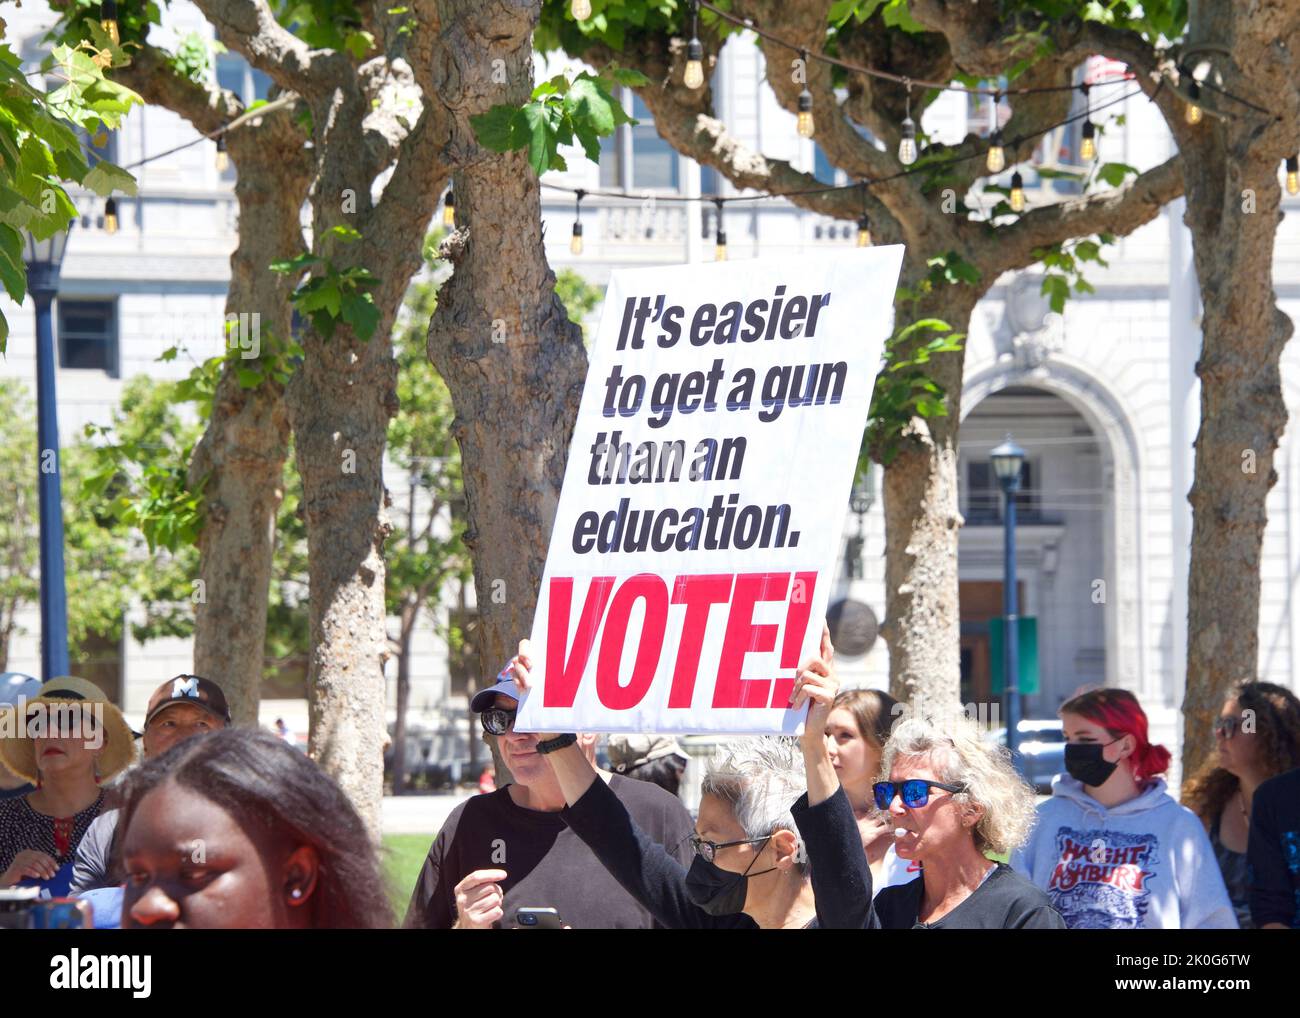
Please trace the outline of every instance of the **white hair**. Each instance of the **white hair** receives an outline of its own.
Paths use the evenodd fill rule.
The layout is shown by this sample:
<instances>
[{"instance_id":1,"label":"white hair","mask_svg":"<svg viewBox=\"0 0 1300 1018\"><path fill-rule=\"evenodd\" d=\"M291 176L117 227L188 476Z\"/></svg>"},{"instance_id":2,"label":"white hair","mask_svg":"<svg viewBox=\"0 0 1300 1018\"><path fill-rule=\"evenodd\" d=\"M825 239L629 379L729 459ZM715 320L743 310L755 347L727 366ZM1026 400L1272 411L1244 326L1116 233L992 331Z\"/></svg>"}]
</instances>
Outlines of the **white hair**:
<instances>
[{"instance_id":1,"label":"white hair","mask_svg":"<svg viewBox=\"0 0 1300 1018\"><path fill-rule=\"evenodd\" d=\"M935 769L934 779L953 784L964 783L967 791L953 795L958 802L970 802L983 807L983 815L973 831L977 848L997 854L1011 853L1025 841L1036 820L1035 793L1016 772L1006 750L983 741L975 724L959 716L945 717L942 727L933 719L914 717L897 722L883 751L881 765L882 779L887 781L894 762L899 757L926 757Z\"/></svg>"},{"instance_id":2,"label":"white hair","mask_svg":"<svg viewBox=\"0 0 1300 1018\"><path fill-rule=\"evenodd\" d=\"M726 803L748 838L762 839L784 829L799 834L791 812L792 805L806 790L806 778L801 754L794 739L778 737L760 737L736 740L718 747L710 761L702 781L701 791ZM808 874L807 856L802 847L796 854L796 866L801 874Z\"/></svg>"}]
</instances>

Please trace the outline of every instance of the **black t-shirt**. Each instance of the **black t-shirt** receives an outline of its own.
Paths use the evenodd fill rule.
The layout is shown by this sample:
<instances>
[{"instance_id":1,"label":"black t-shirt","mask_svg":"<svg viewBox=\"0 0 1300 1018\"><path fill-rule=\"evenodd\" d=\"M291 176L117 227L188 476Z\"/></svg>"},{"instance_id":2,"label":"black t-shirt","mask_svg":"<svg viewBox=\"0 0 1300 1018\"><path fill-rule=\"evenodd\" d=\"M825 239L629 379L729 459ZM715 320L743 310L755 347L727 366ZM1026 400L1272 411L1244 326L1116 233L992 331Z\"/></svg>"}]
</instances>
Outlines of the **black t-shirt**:
<instances>
[{"instance_id":1,"label":"black t-shirt","mask_svg":"<svg viewBox=\"0 0 1300 1018\"><path fill-rule=\"evenodd\" d=\"M563 921L574 928L650 928L655 925L650 912L624 891L558 813L530 810L513 803L508 786L492 793L474 797L454 808L434 842L422 869L404 921L406 928L450 929L456 919L454 887L473 870L502 869L509 875L501 883L504 893L502 928L516 928L515 913L522 907L554 907ZM692 851L688 838L695 828L681 800L654 784L614 775L608 785L640 828L678 860L689 863Z\"/></svg>"},{"instance_id":2,"label":"black t-shirt","mask_svg":"<svg viewBox=\"0 0 1300 1018\"><path fill-rule=\"evenodd\" d=\"M1252 801L1248 850L1250 881L1250 905L1254 923L1258 927L1270 923L1279 923L1292 928L1300 928L1300 768L1268 779L1258 787Z\"/></svg>"},{"instance_id":3,"label":"black t-shirt","mask_svg":"<svg viewBox=\"0 0 1300 1018\"><path fill-rule=\"evenodd\" d=\"M945 916L932 923L921 923L918 918L924 892L924 875L906 884L885 888L876 896L874 904L882 929L1065 929L1065 923L1044 892L1005 864L998 863L995 869L975 891Z\"/></svg>"}]
</instances>

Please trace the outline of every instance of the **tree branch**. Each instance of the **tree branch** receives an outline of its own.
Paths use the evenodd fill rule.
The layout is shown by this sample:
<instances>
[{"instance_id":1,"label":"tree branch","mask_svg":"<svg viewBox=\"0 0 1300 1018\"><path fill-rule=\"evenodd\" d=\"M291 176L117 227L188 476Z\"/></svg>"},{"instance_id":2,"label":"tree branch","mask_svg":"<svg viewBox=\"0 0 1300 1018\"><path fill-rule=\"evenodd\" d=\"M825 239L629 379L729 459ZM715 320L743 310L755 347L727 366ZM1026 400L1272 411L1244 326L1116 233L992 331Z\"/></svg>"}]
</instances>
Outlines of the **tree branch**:
<instances>
[{"instance_id":1,"label":"tree branch","mask_svg":"<svg viewBox=\"0 0 1300 1018\"><path fill-rule=\"evenodd\" d=\"M1075 238L1105 232L1127 235L1156 218L1163 206L1184 193L1181 156L1175 156L1118 188L1037 208L1024 215L1014 224L986 231L983 255L990 267L987 277L993 279L1005 272L1026 267L1039 261L1034 251Z\"/></svg>"},{"instance_id":2,"label":"tree branch","mask_svg":"<svg viewBox=\"0 0 1300 1018\"><path fill-rule=\"evenodd\" d=\"M353 70L346 55L330 51L310 49L307 44L278 23L266 0L195 0L196 4L215 28L221 42L242 54L252 66L262 71L283 88L314 99Z\"/></svg>"}]
</instances>

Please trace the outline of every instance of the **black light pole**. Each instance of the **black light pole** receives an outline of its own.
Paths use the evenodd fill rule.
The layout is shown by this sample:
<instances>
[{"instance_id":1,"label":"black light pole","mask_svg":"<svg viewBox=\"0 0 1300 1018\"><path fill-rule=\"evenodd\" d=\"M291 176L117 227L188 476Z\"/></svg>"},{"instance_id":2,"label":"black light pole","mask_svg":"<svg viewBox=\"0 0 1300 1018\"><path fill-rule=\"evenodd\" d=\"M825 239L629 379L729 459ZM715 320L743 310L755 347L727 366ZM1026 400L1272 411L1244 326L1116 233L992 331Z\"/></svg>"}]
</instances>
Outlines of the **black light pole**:
<instances>
[{"instance_id":1,"label":"black light pole","mask_svg":"<svg viewBox=\"0 0 1300 1018\"><path fill-rule=\"evenodd\" d=\"M993 468L1004 494L1005 507L1004 520L1004 591L1003 602L1004 624L1003 630L1004 648L1004 695L1007 737L1007 748L1014 758L1018 748L1018 726L1020 719L1018 676L1018 609L1016 585L1016 551L1015 538L1016 516L1016 494L1020 488L1021 473L1025 455L1024 450L1014 443L1008 433L1004 442L992 450L991 457Z\"/></svg>"},{"instance_id":2,"label":"black light pole","mask_svg":"<svg viewBox=\"0 0 1300 1018\"><path fill-rule=\"evenodd\" d=\"M38 463L41 649L42 682L69 672L60 459L56 404L56 364L52 315L52 306L59 287L61 267L72 222L67 228L44 240L38 240L28 231L24 231L24 257L29 291L35 304L36 326L38 432Z\"/></svg>"},{"instance_id":3,"label":"black light pole","mask_svg":"<svg viewBox=\"0 0 1300 1018\"><path fill-rule=\"evenodd\" d=\"M870 466L853 488L850 497L850 509L857 517L857 534L846 541L846 575L849 580L861 579L863 575L862 555L865 545L864 518L874 503L874 493L871 482L871 468Z\"/></svg>"}]
</instances>

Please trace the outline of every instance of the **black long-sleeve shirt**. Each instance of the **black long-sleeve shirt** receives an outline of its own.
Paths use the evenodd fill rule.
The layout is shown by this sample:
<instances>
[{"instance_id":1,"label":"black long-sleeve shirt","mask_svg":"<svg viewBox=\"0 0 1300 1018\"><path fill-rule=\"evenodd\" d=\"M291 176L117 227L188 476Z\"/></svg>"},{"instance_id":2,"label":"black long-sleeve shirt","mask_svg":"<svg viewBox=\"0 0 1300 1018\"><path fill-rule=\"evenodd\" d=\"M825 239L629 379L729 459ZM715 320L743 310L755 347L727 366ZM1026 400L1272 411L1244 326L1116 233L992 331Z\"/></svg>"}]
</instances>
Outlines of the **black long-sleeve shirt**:
<instances>
[{"instance_id":1,"label":"black long-sleeve shirt","mask_svg":"<svg viewBox=\"0 0 1300 1018\"><path fill-rule=\"evenodd\" d=\"M1250 872L1250 907L1256 928L1271 923L1280 923L1293 928L1300 928L1300 768L1274 777L1260 784L1253 797L1248 846L1248 861Z\"/></svg>"},{"instance_id":2,"label":"black long-sleeve shirt","mask_svg":"<svg viewBox=\"0 0 1300 1018\"><path fill-rule=\"evenodd\" d=\"M685 890L687 869L638 828L625 807L602 781L595 781L577 802L561 811L564 821L578 835L617 882L661 923L668 928L755 929L758 925L747 914L712 916L693 903ZM791 809L808 854L817 912L807 928L875 928L878 924L871 902L872 881L850 804L841 788L828 800L810 807L805 793Z\"/></svg>"}]
</instances>

